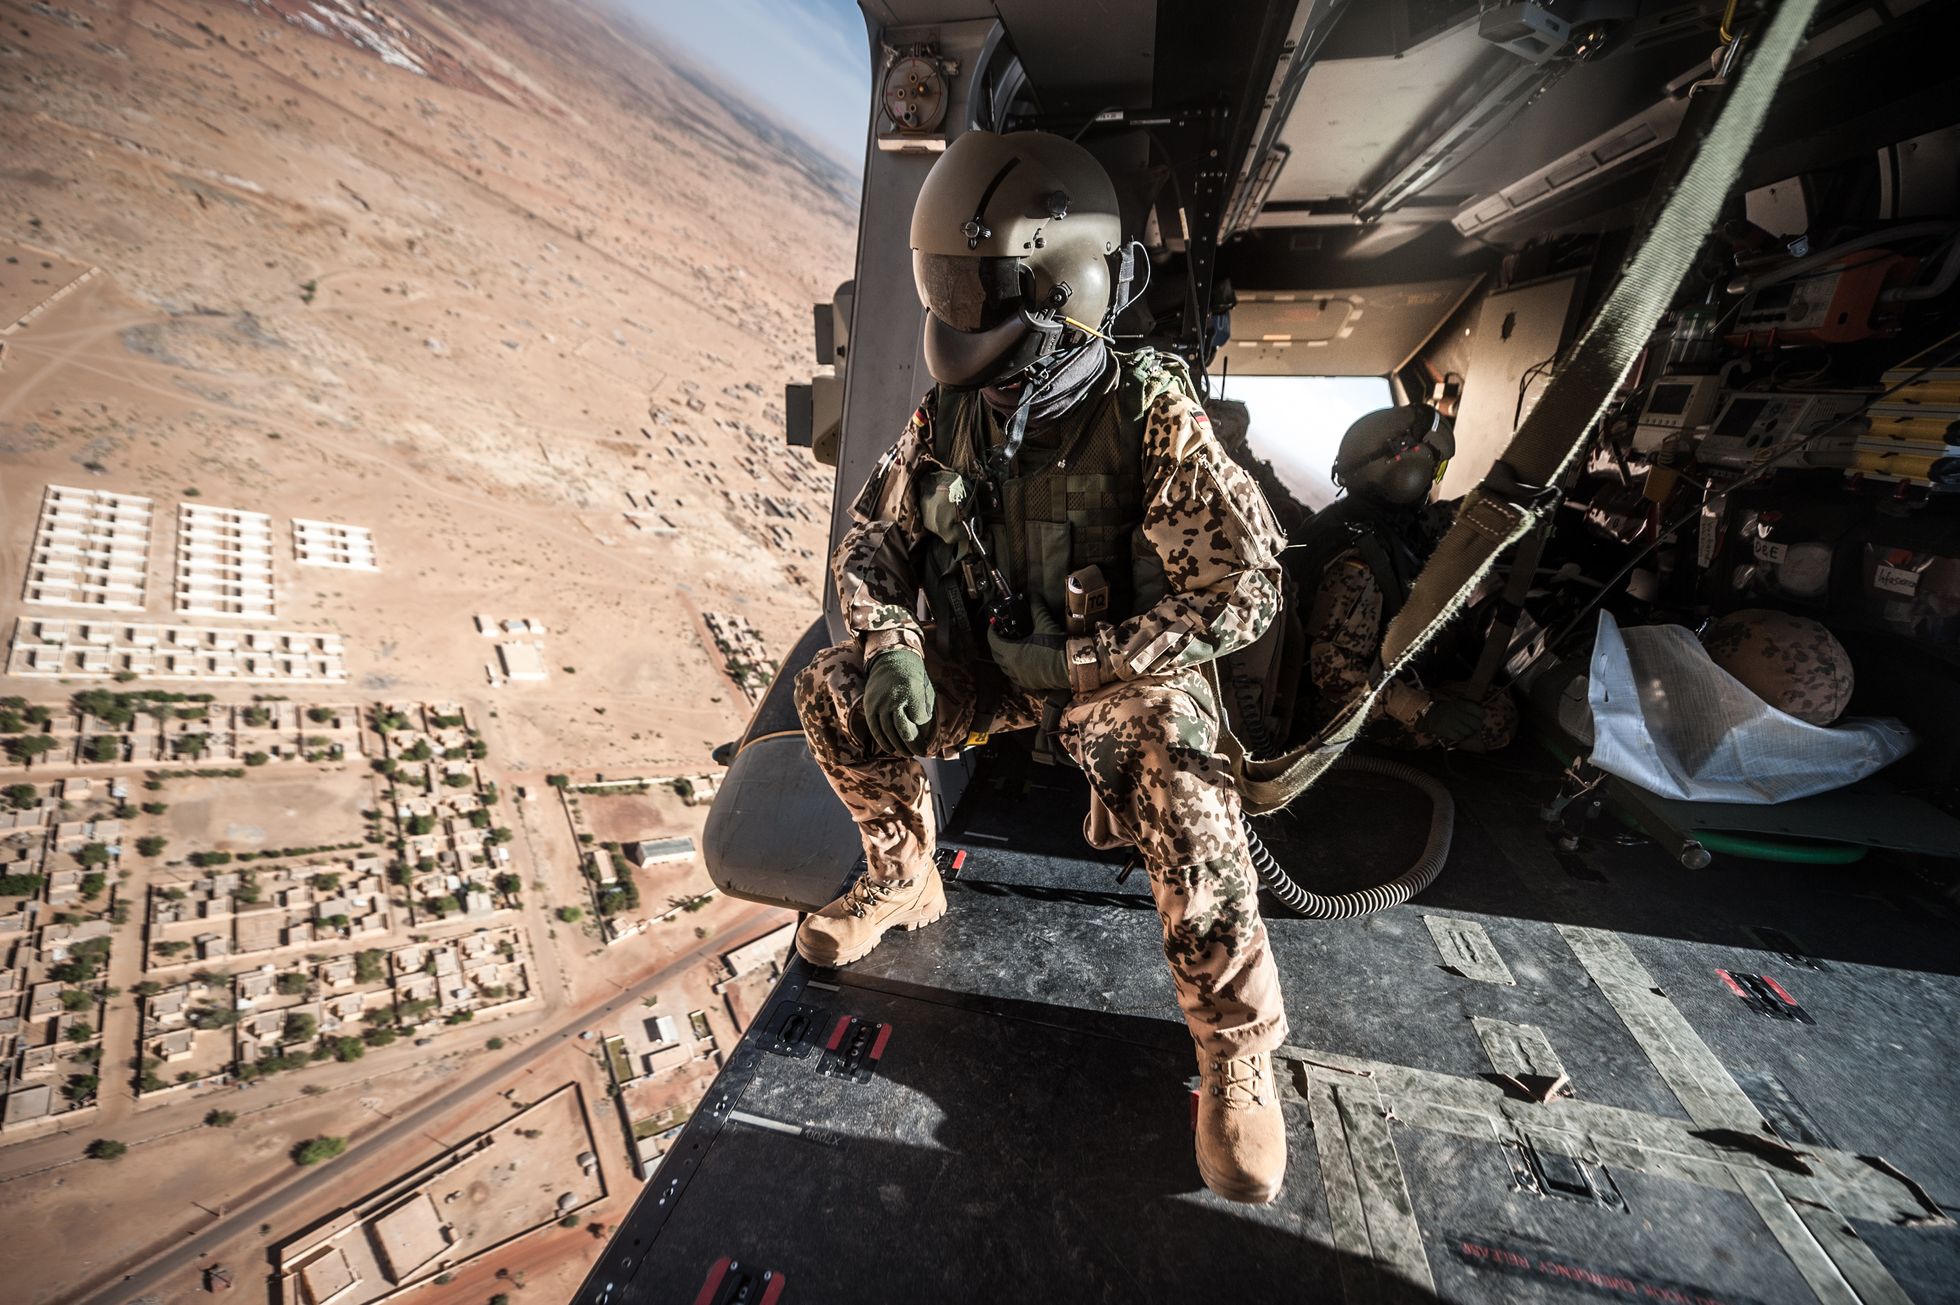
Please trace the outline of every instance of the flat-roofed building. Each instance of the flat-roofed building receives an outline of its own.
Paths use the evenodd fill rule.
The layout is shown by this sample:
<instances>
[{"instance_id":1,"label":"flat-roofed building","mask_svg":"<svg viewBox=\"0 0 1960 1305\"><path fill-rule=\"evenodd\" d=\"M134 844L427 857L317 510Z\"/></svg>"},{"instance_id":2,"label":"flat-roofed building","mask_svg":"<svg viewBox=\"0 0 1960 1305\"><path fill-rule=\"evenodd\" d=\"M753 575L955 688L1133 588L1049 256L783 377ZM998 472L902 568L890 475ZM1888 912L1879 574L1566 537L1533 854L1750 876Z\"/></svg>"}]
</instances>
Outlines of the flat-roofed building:
<instances>
[{"instance_id":1,"label":"flat-roofed building","mask_svg":"<svg viewBox=\"0 0 1960 1305\"><path fill-rule=\"evenodd\" d=\"M30 603L141 612L146 602L149 543L153 503L150 498L50 484L46 488L30 554L23 597Z\"/></svg>"},{"instance_id":2,"label":"flat-roofed building","mask_svg":"<svg viewBox=\"0 0 1960 1305\"><path fill-rule=\"evenodd\" d=\"M368 1226L383 1273L393 1282L399 1283L447 1249L451 1238L430 1194L419 1190L404 1202L372 1220Z\"/></svg>"},{"instance_id":3,"label":"flat-roofed building","mask_svg":"<svg viewBox=\"0 0 1960 1305\"><path fill-rule=\"evenodd\" d=\"M691 837L671 837L628 842L622 846L623 854L638 868L647 869L657 865L692 860L695 854L695 846Z\"/></svg>"},{"instance_id":4,"label":"flat-roofed building","mask_svg":"<svg viewBox=\"0 0 1960 1305\"><path fill-rule=\"evenodd\" d=\"M331 1246L299 1268L298 1274L304 1305L328 1305L353 1289L361 1280L341 1246Z\"/></svg>"},{"instance_id":5,"label":"flat-roofed building","mask_svg":"<svg viewBox=\"0 0 1960 1305\"><path fill-rule=\"evenodd\" d=\"M292 521L295 558L299 565L374 572L378 571L378 560L371 532L366 527L296 518Z\"/></svg>"},{"instance_id":6,"label":"flat-roofed building","mask_svg":"<svg viewBox=\"0 0 1960 1305\"><path fill-rule=\"evenodd\" d=\"M47 1084L35 1084L26 1086L16 1086L5 1099L4 1115L0 1115L0 1121L7 1127L46 1117L51 1113L53 1102L53 1087Z\"/></svg>"},{"instance_id":7,"label":"flat-roofed building","mask_svg":"<svg viewBox=\"0 0 1960 1305\"><path fill-rule=\"evenodd\" d=\"M541 647L533 643L506 642L497 644L497 651L499 660L506 678L513 681L543 681L548 678Z\"/></svg>"},{"instance_id":8,"label":"flat-roofed building","mask_svg":"<svg viewBox=\"0 0 1960 1305\"><path fill-rule=\"evenodd\" d=\"M265 514L203 504L183 503L179 507L175 609L179 614L219 616L244 619L272 619L275 615L274 575L271 518Z\"/></svg>"}]
</instances>

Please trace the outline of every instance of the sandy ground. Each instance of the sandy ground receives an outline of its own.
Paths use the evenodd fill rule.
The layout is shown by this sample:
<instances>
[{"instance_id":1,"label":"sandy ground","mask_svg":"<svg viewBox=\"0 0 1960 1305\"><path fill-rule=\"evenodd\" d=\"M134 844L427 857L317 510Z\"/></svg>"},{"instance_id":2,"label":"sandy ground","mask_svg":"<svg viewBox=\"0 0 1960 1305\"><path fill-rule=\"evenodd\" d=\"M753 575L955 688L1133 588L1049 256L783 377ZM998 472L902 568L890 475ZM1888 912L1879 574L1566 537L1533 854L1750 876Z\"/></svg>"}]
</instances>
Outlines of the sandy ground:
<instances>
[{"instance_id":1,"label":"sandy ground","mask_svg":"<svg viewBox=\"0 0 1960 1305\"><path fill-rule=\"evenodd\" d=\"M698 772L749 711L703 639L702 612L741 613L780 655L816 615L830 477L782 441L781 386L810 371L809 308L850 273L853 186L589 3L405 0L385 6L394 31L364 44L295 23L309 0L68 0L46 5L0 0L0 249L0 325L71 281L74 287L8 335L0 375L0 636L12 634L37 506L50 481L155 497L146 621L169 622L176 504L188 500L273 514L280 629L336 629L348 638L349 685L289 692L303 701L462 701L491 746L484 772L510 795L553 771L620 774ZM549 796L503 807L513 829L545 1010L237 1092L106 1111L131 1152L113 1164L76 1159L89 1129L0 1147L0 1197L11 1213L0 1268L10 1302L71 1299L66 1287L197 1232L291 1176L290 1146L319 1132L361 1137L476 1067L519 1054L535 1029L602 1000L737 922L753 937L753 907L721 900L610 949L549 912L582 899L571 832ZM255 774L249 804L225 802L228 781L172 781L169 812L131 829L170 835L171 852L346 840L373 797L353 766L343 784ZM445 1118L428 1136L323 1168L264 1231L211 1248L257 1300L267 1247L510 1109L494 1095ZM598 1250L589 1233L552 1228L418 1299L487 1299L498 1267L526 1274L532 1299L563 1299ZM287 531L293 515L372 528L380 575L297 567ZM548 683L492 686L494 647L470 621L477 612L543 621ZM520 1074L531 1099L576 1075L596 1107L605 1097L589 1044L573 1040ZM706 1009L725 1047L735 1033L704 972L662 992L660 1010ZM614 1222L634 1193L615 1123L594 1111ZM699 866L673 866L641 881L649 907L709 886ZM619 818L697 836L705 810L657 803ZM126 996L110 1013L111 1059L134 1049L134 1007ZM18 679L4 690L51 703L80 686ZM198 1125L213 1104L241 1111L228 1131ZM126 989L141 975L120 943L113 980ZM180 1275L154 1299L190 1300L195 1276Z\"/></svg>"},{"instance_id":2,"label":"sandy ground","mask_svg":"<svg viewBox=\"0 0 1960 1305\"><path fill-rule=\"evenodd\" d=\"M0 382L0 563L18 575L42 484L52 481L154 495L166 521L189 490L210 504L371 526L382 563L380 576L296 567L278 519L280 626L345 632L355 687L374 695L490 697L483 668L495 651L468 620L477 611L544 620L550 682L496 691L508 759L517 766L691 766L738 729L747 709L693 633L700 610L738 610L781 652L814 615L829 475L782 445L781 385L809 370L808 308L849 272L851 218L839 187L814 184L807 160L767 139L586 7L490 3L455 12L412 3L389 8L460 59L464 72L420 77L350 45L218 0L122 5L76 3L44 13L10 3L0 46L0 235L103 270L13 336ZM168 619L171 528L152 543L151 619ZM755 495L804 504L812 519L772 518L794 543L772 543ZM0 622L19 611L12 579L0 588Z\"/></svg>"}]
</instances>

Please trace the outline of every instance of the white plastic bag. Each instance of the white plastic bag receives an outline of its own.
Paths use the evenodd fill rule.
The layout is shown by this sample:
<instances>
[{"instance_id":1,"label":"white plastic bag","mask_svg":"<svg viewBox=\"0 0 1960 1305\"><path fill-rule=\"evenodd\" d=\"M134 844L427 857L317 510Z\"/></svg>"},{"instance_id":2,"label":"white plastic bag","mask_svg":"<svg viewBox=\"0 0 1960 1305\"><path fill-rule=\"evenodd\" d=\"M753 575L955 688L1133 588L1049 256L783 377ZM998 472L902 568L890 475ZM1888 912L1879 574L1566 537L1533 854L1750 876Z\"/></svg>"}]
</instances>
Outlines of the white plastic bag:
<instances>
[{"instance_id":1,"label":"white plastic bag","mask_svg":"<svg viewBox=\"0 0 1960 1305\"><path fill-rule=\"evenodd\" d=\"M1587 692L1593 730L1591 761L1595 766L1661 796L1695 801L1770 804L1841 788L1869 775L1907 754L1917 742L1910 730L1895 718L1848 718L1830 727L1814 726L1773 708L1714 663L1690 630L1678 625L1639 626L1622 631L1609 613L1600 612Z\"/></svg>"}]
</instances>

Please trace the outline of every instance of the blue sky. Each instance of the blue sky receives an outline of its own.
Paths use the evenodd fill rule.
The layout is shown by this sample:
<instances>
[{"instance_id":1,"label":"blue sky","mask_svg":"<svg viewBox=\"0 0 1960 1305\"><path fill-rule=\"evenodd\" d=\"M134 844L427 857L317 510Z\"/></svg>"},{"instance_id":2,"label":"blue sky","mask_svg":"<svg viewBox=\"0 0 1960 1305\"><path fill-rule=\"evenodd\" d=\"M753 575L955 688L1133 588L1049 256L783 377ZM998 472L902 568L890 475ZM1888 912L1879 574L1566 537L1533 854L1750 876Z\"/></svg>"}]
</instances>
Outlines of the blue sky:
<instances>
[{"instance_id":1,"label":"blue sky","mask_svg":"<svg viewBox=\"0 0 1960 1305\"><path fill-rule=\"evenodd\" d=\"M724 82L857 174L862 166L870 99L869 54L864 22L854 0L623 0L627 7L661 34L697 58Z\"/></svg>"}]
</instances>

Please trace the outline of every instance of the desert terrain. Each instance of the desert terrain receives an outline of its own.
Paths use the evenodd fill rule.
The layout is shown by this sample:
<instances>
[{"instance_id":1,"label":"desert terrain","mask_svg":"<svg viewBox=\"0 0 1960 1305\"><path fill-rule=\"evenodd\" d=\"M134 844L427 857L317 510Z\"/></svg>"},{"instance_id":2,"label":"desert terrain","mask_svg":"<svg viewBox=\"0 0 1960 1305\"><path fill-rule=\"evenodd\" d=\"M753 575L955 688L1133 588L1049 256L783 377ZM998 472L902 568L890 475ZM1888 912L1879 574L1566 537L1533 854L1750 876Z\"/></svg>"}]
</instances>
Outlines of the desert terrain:
<instances>
[{"instance_id":1,"label":"desert terrain","mask_svg":"<svg viewBox=\"0 0 1960 1305\"><path fill-rule=\"evenodd\" d=\"M515 1113L548 1098L567 1121L544 1133L548 1163L495 1181L562 1184L577 1202L559 1221L501 1224L452 1269L440 1256L399 1280L417 1300L564 1299L766 992L786 914L718 897L694 854L715 776L709 750L739 732L758 689L752 640L779 657L819 611L831 474L783 442L782 386L810 373L809 307L850 274L855 182L597 0L0 1L0 639L11 647L0 705L0 995L0 1197L13 1217L0 1257L8 1301L190 1301L219 1265L248 1299L297 1300L300 1261L321 1265L337 1219L355 1219L473 1138L513 1155ZM66 606L47 551L63 501L138 519L113 602ZM355 562L320 566L293 521L354 527ZM269 529L271 551L213 561L189 532L193 516L216 538ZM642 842L680 851L627 861Z\"/></svg>"}]
</instances>

